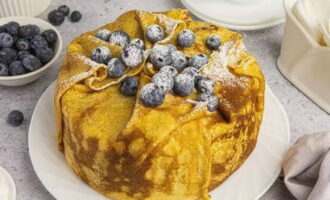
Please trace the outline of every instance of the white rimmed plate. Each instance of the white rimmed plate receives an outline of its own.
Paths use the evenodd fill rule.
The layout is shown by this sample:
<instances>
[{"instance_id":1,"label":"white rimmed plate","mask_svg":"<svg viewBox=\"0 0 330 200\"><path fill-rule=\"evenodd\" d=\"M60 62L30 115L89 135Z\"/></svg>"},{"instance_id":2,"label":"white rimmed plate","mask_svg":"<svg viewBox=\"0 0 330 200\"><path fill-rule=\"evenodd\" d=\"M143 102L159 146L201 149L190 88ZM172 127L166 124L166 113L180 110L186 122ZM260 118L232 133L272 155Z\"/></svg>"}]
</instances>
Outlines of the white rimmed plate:
<instances>
[{"instance_id":1,"label":"white rimmed plate","mask_svg":"<svg viewBox=\"0 0 330 200\"><path fill-rule=\"evenodd\" d=\"M3 200L15 200L16 198L16 188L15 183L12 177L11 176L4 168L0 167L0 186L2 185L5 188L2 188L0 187L0 199Z\"/></svg>"},{"instance_id":2,"label":"white rimmed plate","mask_svg":"<svg viewBox=\"0 0 330 200\"><path fill-rule=\"evenodd\" d=\"M231 200L252 200L257 199L264 194L277 178L281 170L281 164L282 158L288 147L290 135L288 119L284 110L280 103L269 88L267 87L265 100L265 112L259 135L258 142L254 151L243 165L220 186L211 192L212 199ZM109 200L94 190L78 178L71 169L67 165L63 154L56 149L56 141L54 111L54 92L55 84L53 83L44 93L41 97L35 109L31 120L29 132L29 152L34 169L37 175L43 184L54 197L58 200L70 200L74 199L85 200Z\"/></svg>"},{"instance_id":3,"label":"white rimmed plate","mask_svg":"<svg viewBox=\"0 0 330 200\"><path fill-rule=\"evenodd\" d=\"M181 0L182 4L196 16L201 19L205 21L213 23L217 25L236 30L255 30L262 29L274 26L283 23L285 20L285 15L284 8L282 0L215 0Z\"/></svg>"}]
</instances>

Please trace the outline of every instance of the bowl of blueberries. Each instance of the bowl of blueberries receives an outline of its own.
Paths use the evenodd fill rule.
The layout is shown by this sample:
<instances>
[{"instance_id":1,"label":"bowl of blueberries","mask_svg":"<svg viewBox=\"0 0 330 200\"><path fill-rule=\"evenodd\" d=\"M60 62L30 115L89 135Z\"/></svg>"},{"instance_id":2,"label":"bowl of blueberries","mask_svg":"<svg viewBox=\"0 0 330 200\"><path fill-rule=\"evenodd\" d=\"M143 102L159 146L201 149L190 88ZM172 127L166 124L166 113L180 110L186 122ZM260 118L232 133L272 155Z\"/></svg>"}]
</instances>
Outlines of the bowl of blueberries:
<instances>
[{"instance_id":1,"label":"bowl of blueberries","mask_svg":"<svg viewBox=\"0 0 330 200\"><path fill-rule=\"evenodd\" d=\"M62 39L59 33L54 26L47 22L38 18L23 16L17 16L15 17L10 17L0 18L0 85L11 86L20 86L34 81L41 77L54 63L59 56L62 48Z\"/></svg>"}]
</instances>

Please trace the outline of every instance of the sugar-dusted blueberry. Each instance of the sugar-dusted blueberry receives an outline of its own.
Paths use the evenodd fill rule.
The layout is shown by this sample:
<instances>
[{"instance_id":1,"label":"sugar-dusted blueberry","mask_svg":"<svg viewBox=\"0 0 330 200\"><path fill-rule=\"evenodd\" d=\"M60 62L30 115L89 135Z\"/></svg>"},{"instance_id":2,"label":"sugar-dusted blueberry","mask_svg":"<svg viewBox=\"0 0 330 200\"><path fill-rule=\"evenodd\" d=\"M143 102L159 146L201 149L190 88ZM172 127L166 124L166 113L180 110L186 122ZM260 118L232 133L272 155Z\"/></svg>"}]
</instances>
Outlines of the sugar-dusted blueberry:
<instances>
[{"instance_id":1,"label":"sugar-dusted blueberry","mask_svg":"<svg viewBox=\"0 0 330 200\"><path fill-rule=\"evenodd\" d=\"M144 105L150 107L155 107L161 105L164 101L165 96L165 92L161 87L154 83L149 83L145 85L144 85L141 91L141 100Z\"/></svg>"},{"instance_id":2,"label":"sugar-dusted blueberry","mask_svg":"<svg viewBox=\"0 0 330 200\"><path fill-rule=\"evenodd\" d=\"M9 74L8 66L4 64L0 63L0 76L8 76Z\"/></svg>"},{"instance_id":3,"label":"sugar-dusted blueberry","mask_svg":"<svg viewBox=\"0 0 330 200\"><path fill-rule=\"evenodd\" d=\"M98 30L95 36L96 37L102 40L107 41L108 41L111 33L109 30L105 29L102 29Z\"/></svg>"},{"instance_id":4,"label":"sugar-dusted blueberry","mask_svg":"<svg viewBox=\"0 0 330 200\"><path fill-rule=\"evenodd\" d=\"M17 55L17 58L20 60L22 60L26 57L32 54L28 51L19 51Z\"/></svg>"},{"instance_id":5,"label":"sugar-dusted blueberry","mask_svg":"<svg viewBox=\"0 0 330 200\"><path fill-rule=\"evenodd\" d=\"M168 47L170 52L177 51L177 49L175 45L171 44L165 44L167 45L164 45Z\"/></svg>"},{"instance_id":6,"label":"sugar-dusted blueberry","mask_svg":"<svg viewBox=\"0 0 330 200\"><path fill-rule=\"evenodd\" d=\"M130 39L129 35L126 32L119 30L112 32L109 37L109 42L123 47L129 44L130 40Z\"/></svg>"},{"instance_id":7,"label":"sugar-dusted blueberry","mask_svg":"<svg viewBox=\"0 0 330 200\"><path fill-rule=\"evenodd\" d=\"M172 63L171 65L177 69L179 71L183 70L186 66L187 64L187 60L186 56L183 52L179 51L173 51L171 54L172 59Z\"/></svg>"},{"instance_id":8,"label":"sugar-dusted blueberry","mask_svg":"<svg viewBox=\"0 0 330 200\"><path fill-rule=\"evenodd\" d=\"M172 75L168 73L164 72L157 72L152 78L152 82L156 84L162 88L165 92L168 92L172 90L174 83L174 79Z\"/></svg>"},{"instance_id":9,"label":"sugar-dusted blueberry","mask_svg":"<svg viewBox=\"0 0 330 200\"><path fill-rule=\"evenodd\" d=\"M207 77L202 77L198 80L197 87L197 88L200 92L205 93L212 93L214 89L214 84L213 80Z\"/></svg>"},{"instance_id":10,"label":"sugar-dusted blueberry","mask_svg":"<svg viewBox=\"0 0 330 200\"><path fill-rule=\"evenodd\" d=\"M190 58L188 63L190 67L193 67L199 70L201 67L208 63L208 56L204 54L197 54L195 55Z\"/></svg>"},{"instance_id":11,"label":"sugar-dusted blueberry","mask_svg":"<svg viewBox=\"0 0 330 200\"><path fill-rule=\"evenodd\" d=\"M200 77L200 73L199 72L196 68L192 67L188 67L184 69L181 73L183 74L187 74L191 76L192 76L192 77L194 80L195 84L197 84Z\"/></svg>"},{"instance_id":12,"label":"sugar-dusted blueberry","mask_svg":"<svg viewBox=\"0 0 330 200\"><path fill-rule=\"evenodd\" d=\"M18 110L15 110L11 111L8 115L7 119L7 123L13 126L17 126L21 125L24 120L24 116L22 112Z\"/></svg>"},{"instance_id":13,"label":"sugar-dusted blueberry","mask_svg":"<svg viewBox=\"0 0 330 200\"><path fill-rule=\"evenodd\" d=\"M135 77L126 77L121 83L120 90L123 94L128 96L132 96L136 95L138 88L139 83L137 78Z\"/></svg>"},{"instance_id":14,"label":"sugar-dusted blueberry","mask_svg":"<svg viewBox=\"0 0 330 200\"><path fill-rule=\"evenodd\" d=\"M0 25L0 33L5 32L6 32L6 28L2 25Z\"/></svg>"},{"instance_id":15,"label":"sugar-dusted blueberry","mask_svg":"<svg viewBox=\"0 0 330 200\"><path fill-rule=\"evenodd\" d=\"M99 63L107 64L111 58L112 56L112 54L108 47L102 46L101 46L96 48L92 51L91 58L92 60Z\"/></svg>"},{"instance_id":16,"label":"sugar-dusted blueberry","mask_svg":"<svg viewBox=\"0 0 330 200\"><path fill-rule=\"evenodd\" d=\"M14 42L13 38L10 34L6 33L0 33L0 48L9 47L11 47L12 46Z\"/></svg>"},{"instance_id":17,"label":"sugar-dusted blueberry","mask_svg":"<svg viewBox=\"0 0 330 200\"><path fill-rule=\"evenodd\" d=\"M64 22L65 18L65 15L61 12L57 10L52 10L54 11L49 12L48 17L49 22L53 25L56 26L60 25Z\"/></svg>"},{"instance_id":18,"label":"sugar-dusted blueberry","mask_svg":"<svg viewBox=\"0 0 330 200\"><path fill-rule=\"evenodd\" d=\"M16 61L12 62L9 66L9 75L14 76L21 75L26 73L26 71L23 65L22 61Z\"/></svg>"},{"instance_id":19,"label":"sugar-dusted blueberry","mask_svg":"<svg viewBox=\"0 0 330 200\"><path fill-rule=\"evenodd\" d=\"M131 40L129 44L130 45L135 45L142 49L145 49L145 46L144 41L138 38L134 38L136 39Z\"/></svg>"},{"instance_id":20,"label":"sugar-dusted blueberry","mask_svg":"<svg viewBox=\"0 0 330 200\"><path fill-rule=\"evenodd\" d=\"M71 17L70 17L72 22L77 22L81 20L82 16L83 15L79 12L81 11L74 11L71 13Z\"/></svg>"},{"instance_id":21,"label":"sugar-dusted blueberry","mask_svg":"<svg viewBox=\"0 0 330 200\"><path fill-rule=\"evenodd\" d=\"M33 25L29 24L28 25L24 25L19 28L19 36L25 38L31 38L35 35L36 35L40 33L40 29L37 25Z\"/></svg>"},{"instance_id":22,"label":"sugar-dusted blueberry","mask_svg":"<svg viewBox=\"0 0 330 200\"><path fill-rule=\"evenodd\" d=\"M212 93L202 93L198 96L197 100L202 102L206 102L207 104L208 110L212 112L213 111L217 110L218 106L218 98Z\"/></svg>"},{"instance_id":23,"label":"sugar-dusted blueberry","mask_svg":"<svg viewBox=\"0 0 330 200\"><path fill-rule=\"evenodd\" d=\"M65 5L60 5L62 6L59 6L57 10L59 11L66 16L68 16L70 12L70 10L69 6Z\"/></svg>"},{"instance_id":24,"label":"sugar-dusted blueberry","mask_svg":"<svg viewBox=\"0 0 330 200\"><path fill-rule=\"evenodd\" d=\"M17 50L22 51L26 51L30 49L30 43L28 39L23 38L19 38L16 42L16 46Z\"/></svg>"},{"instance_id":25,"label":"sugar-dusted blueberry","mask_svg":"<svg viewBox=\"0 0 330 200\"><path fill-rule=\"evenodd\" d=\"M178 74L178 73L177 69L171 66L167 65L168 66L163 66L160 70L159 72L162 73L162 72L170 74L173 78Z\"/></svg>"},{"instance_id":26,"label":"sugar-dusted blueberry","mask_svg":"<svg viewBox=\"0 0 330 200\"><path fill-rule=\"evenodd\" d=\"M54 52L51 48L47 47L39 47L41 48L37 48L35 51L36 56L37 56L42 63L46 63L52 59L53 57Z\"/></svg>"},{"instance_id":27,"label":"sugar-dusted blueberry","mask_svg":"<svg viewBox=\"0 0 330 200\"><path fill-rule=\"evenodd\" d=\"M143 50L139 47L135 45L128 45L123 48L122 49L121 54L121 58L125 65L129 67L133 67L133 68L138 66L142 63L143 59Z\"/></svg>"},{"instance_id":28,"label":"sugar-dusted blueberry","mask_svg":"<svg viewBox=\"0 0 330 200\"><path fill-rule=\"evenodd\" d=\"M117 78L122 76L124 73L126 67L124 63L118 58L112 58L108 63L108 68L107 66L109 76L113 78Z\"/></svg>"},{"instance_id":29,"label":"sugar-dusted blueberry","mask_svg":"<svg viewBox=\"0 0 330 200\"><path fill-rule=\"evenodd\" d=\"M58 39L58 36L54 30L50 29L46 30L41 34L45 39L48 43L50 45L52 45L56 43Z\"/></svg>"},{"instance_id":30,"label":"sugar-dusted blueberry","mask_svg":"<svg viewBox=\"0 0 330 200\"><path fill-rule=\"evenodd\" d=\"M48 47L48 44L46 40L43 36L38 34L39 35L34 35L30 41L31 48L33 48L35 50L42 47Z\"/></svg>"},{"instance_id":31,"label":"sugar-dusted blueberry","mask_svg":"<svg viewBox=\"0 0 330 200\"><path fill-rule=\"evenodd\" d=\"M164 45L156 45L152 48L150 56L151 63L157 67L159 69L164 66L169 65L171 65L172 61L171 52L168 46Z\"/></svg>"},{"instance_id":32,"label":"sugar-dusted blueberry","mask_svg":"<svg viewBox=\"0 0 330 200\"><path fill-rule=\"evenodd\" d=\"M12 48L2 48L0 51L0 63L2 63L8 65L14 61L16 60L17 56L17 51Z\"/></svg>"},{"instance_id":33,"label":"sugar-dusted blueberry","mask_svg":"<svg viewBox=\"0 0 330 200\"><path fill-rule=\"evenodd\" d=\"M187 74L180 74L176 76L174 80L174 84L173 91L180 96L184 97L189 95L193 92L194 88L194 81L193 77Z\"/></svg>"},{"instance_id":34,"label":"sugar-dusted blueberry","mask_svg":"<svg viewBox=\"0 0 330 200\"><path fill-rule=\"evenodd\" d=\"M16 22L12 21L13 22L10 22L4 25L5 28L7 33L8 33L13 36L16 35L18 35L19 31L19 29L20 25Z\"/></svg>"},{"instance_id":35,"label":"sugar-dusted blueberry","mask_svg":"<svg viewBox=\"0 0 330 200\"><path fill-rule=\"evenodd\" d=\"M42 65L40 61L37 57L33 55L28 55L30 56L25 57L22 62L23 62L23 65L26 70L30 72L34 71L40 68Z\"/></svg>"},{"instance_id":36,"label":"sugar-dusted blueberry","mask_svg":"<svg viewBox=\"0 0 330 200\"><path fill-rule=\"evenodd\" d=\"M156 24L148 26L146 32L146 36L149 41L153 43L155 43L164 39L164 35L165 35L163 30L159 25Z\"/></svg>"},{"instance_id":37,"label":"sugar-dusted blueberry","mask_svg":"<svg viewBox=\"0 0 330 200\"><path fill-rule=\"evenodd\" d=\"M221 40L220 36L215 34L211 34L210 37L209 35L206 41L206 44L209 49L214 50L218 49L221 44Z\"/></svg>"},{"instance_id":38,"label":"sugar-dusted blueberry","mask_svg":"<svg viewBox=\"0 0 330 200\"><path fill-rule=\"evenodd\" d=\"M192 46L193 42L194 44L195 39L195 35L191 30L187 29L180 31L177 38L177 43L182 47L188 47Z\"/></svg>"}]
</instances>

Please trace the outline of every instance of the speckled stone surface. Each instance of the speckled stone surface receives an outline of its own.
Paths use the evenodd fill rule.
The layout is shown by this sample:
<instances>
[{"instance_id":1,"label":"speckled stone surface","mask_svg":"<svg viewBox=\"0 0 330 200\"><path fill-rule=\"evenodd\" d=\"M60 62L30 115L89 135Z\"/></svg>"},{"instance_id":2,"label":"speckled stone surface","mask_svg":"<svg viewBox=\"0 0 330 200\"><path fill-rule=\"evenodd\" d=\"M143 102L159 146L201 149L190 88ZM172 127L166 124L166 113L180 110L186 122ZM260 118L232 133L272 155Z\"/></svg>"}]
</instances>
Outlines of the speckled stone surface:
<instances>
[{"instance_id":1,"label":"speckled stone surface","mask_svg":"<svg viewBox=\"0 0 330 200\"><path fill-rule=\"evenodd\" d=\"M52 69L47 74L37 81L31 84L21 87L13 88L0 86L0 165L7 169L14 179L17 186L17 200L50 200L54 199L43 186L38 179L32 167L28 152L27 138L30 119L35 106L39 98L44 91L56 78L61 60L60 58ZM297 89L281 75L276 66L276 60L279 54L281 39L283 32L283 24L272 28L259 31L246 32L242 32L247 47L251 53L255 55L262 68L268 84L283 105L289 117L291 129L291 143L295 142L302 135L325 130L330 130L330 116L316 105ZM88 0L72 0L68 1L60 0L53 0L48 10L39 16L45 20L48 12L62 4L66 4L70 6L71 10L80 10L84 16L79 23L71 23L68 19L58 28L63 37L64 47L74 38L87 30L91 30L112 21L123 12L133 9L142 9L152 11L160 11L178 7L183 8L179 0L99 0L92 1ZM265 200L289 200L294 199L289 193L280 179L278 179L265 195L260 199ZM11 127L6 122L6 116L13 109L21 110L25 115L25 122L19 127ZM61 59L65 53L63 49Z\"/></svg>"}]
</instances>

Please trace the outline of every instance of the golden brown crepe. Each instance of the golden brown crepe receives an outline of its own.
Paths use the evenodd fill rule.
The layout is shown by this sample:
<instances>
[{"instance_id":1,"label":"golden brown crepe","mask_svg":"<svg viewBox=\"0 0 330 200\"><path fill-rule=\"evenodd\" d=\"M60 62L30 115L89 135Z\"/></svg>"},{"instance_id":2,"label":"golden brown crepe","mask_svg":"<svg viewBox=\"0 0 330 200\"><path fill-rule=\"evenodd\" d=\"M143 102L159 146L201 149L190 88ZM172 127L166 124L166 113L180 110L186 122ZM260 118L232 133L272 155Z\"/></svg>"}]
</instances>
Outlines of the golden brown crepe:
<instances>
[{"instance_id":1,"label":"golden brown crepe","mask_svg":"<svg viewBox=\"0 0 330 200\"><path fill-rule=\"evenodd\" d=\"M67 53L58 76L55 100L58 135L58 146L64 153L70 167L78 174L81 179L101 193L112 199L121 200L210 200L208 192L216 187L243 164L255 146L263 112L264 98L264 78L256 61L245 49L241 35L205 22L193 21L186 10L173 9L162 13L153 13L136 10L125 13L112 23L100 28L112 31L122 30L128 33L131 38L140 38L145 41L147 49L152 48L152 44L145 39L144 31L149 25L158 24L164 28L167 37L158 44L176 44L176 36L180 30L189 29L195 32L196 42L189 48L177 48L190 56L199 53L204 53L210 56L210 62L201 69L202 74L216 81L215 95L219 98L219 109L215 112L209 112L205 104L196 101L196 92L187 97L181 97L170 93L166 95L164 103L156 108L145 107L139 99L139 93L133 97L125 96L119 92L120 81L127 76L136 76L139 80L139 88L150 81L150 77L157 72L148 61L148 49L146 53L146 59L140 67L127 69L123 77L114 80L108 77L105 65L93 62L89 57L93 49L101 45L109 47L115 57L119 57L120 47L94 37L97 30L85 33L71 42L67 49ZM213 33L220 35L223 43L218 51L211 51L205 45L206 38Z\"/></svg>"}]
</instances>

